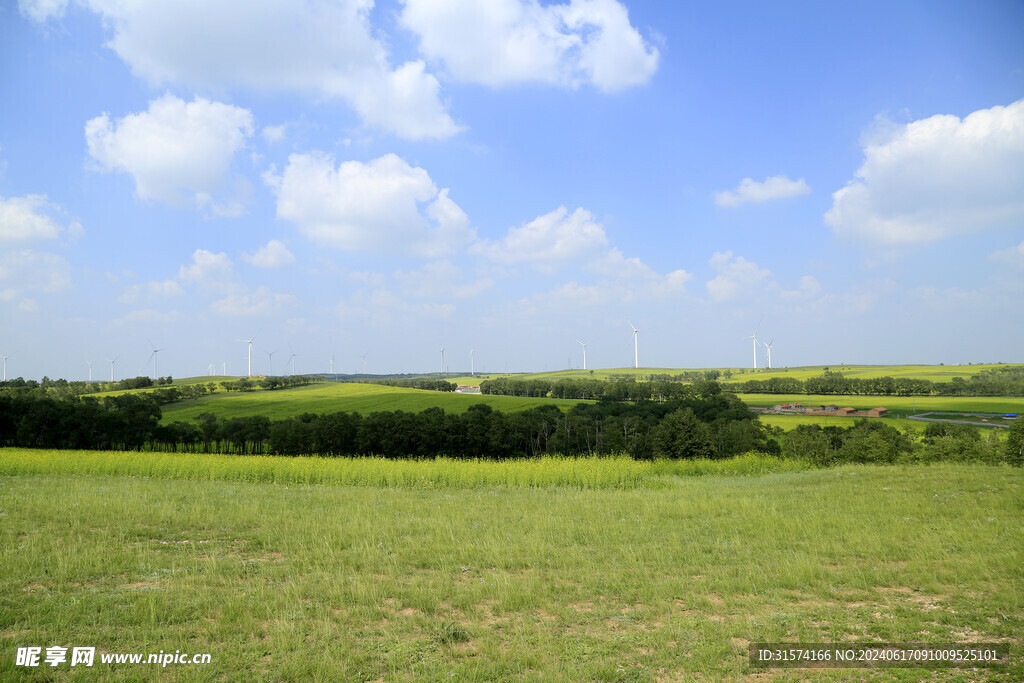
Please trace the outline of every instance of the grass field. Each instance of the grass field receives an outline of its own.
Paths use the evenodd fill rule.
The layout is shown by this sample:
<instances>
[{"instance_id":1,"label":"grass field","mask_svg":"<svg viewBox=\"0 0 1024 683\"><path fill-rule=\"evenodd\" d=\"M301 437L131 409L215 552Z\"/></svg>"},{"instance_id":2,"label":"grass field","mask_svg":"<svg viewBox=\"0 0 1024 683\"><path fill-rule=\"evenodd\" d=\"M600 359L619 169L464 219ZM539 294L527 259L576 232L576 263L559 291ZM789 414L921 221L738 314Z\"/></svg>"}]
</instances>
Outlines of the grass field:
<instances>
[{"instance_id":1,"label":"grass field","mask_svg":"<svg viewBox=\"0 0 1024 683\"><path fill-rule=\"evenodd\" d=\"M512 412L550 403L566 409L578 401L559 399L471 395L402 388L371 384L343 383L325 383L272 391L232 392L220 392L195 400L189 400L167 405L162 408L164 421L190 421L202 413L211 412L225 418L259 415L267 415L274 419L293 417L303 413L358 412L364 414L376 411L389 411L400 410L416 412L432 407L442 407L448 412L460 413L477 404L486 404L497 410Z\"/></svg>"},{"instance_id":2,"label":"grass field","mask_svg":"<svg viewBox=\"0 0 1024 683\"><path fill-rule=\"evenodd\" d=\"M748 642L1010 642L1017 657L1009 670L837 670L814 676L827 679L996 680L1024 677L1019 654L1024 634L1024 471L1002 467L855 467L746 476L656 474L626 487L520 486L491 473L467 487L346 486L75 474L78 460L0 450L0 652L0 680L243 680L600 680L625 681L751 679L806 680L806 669L753 671L745 659ZM18 646L95 646L99 652L183 652L212 654L207 666L102 665L89 670L14 667Z\"/></svg>"}]
</instances>

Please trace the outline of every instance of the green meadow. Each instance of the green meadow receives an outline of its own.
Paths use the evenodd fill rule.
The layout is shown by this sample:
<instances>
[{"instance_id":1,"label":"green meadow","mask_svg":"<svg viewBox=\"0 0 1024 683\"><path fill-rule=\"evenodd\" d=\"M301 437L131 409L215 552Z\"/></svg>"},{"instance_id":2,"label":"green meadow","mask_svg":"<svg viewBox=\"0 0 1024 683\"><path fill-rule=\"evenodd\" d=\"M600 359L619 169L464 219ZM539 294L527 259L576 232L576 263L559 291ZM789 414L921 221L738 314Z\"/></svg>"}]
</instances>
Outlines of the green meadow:
<instances>
[{"instance_id":1,"label":"green meadow","mask_svg":"<svg viewBox=\"0 0 1024 683\"><path fill-rule=\"evenodd\" d=\"M296 469L270 474L263 458L186 459L178 472L155 454L85 454L5 449L0 458L0 680L195 680L560 681L807 680L808 669L751 669L746 648L756 642L1006 642L1015 654L1008 669L840 669L813 673L822 680L1004 680L1024 678L1024 591L1024 474L1019 468L952 465L776 470L730 461L690 472L613 459L579 461L558 474L550 461L511 463L514 476L470 462L444 462L448 481L438 479L436 463L402 463L411 470L392 480L346 475L358 462L278 458ZM98 653L147 652L211 653L209 665L134 666L98 663L91 669L15 667L18 646L95 646ZM367 472L401 465L368 461Z\"/></svg>"},{"instance_id":2,"label":"green meadow","mask_svg":"<svg viewBox=\"0 0 1024 683\"><path fill-rule=\"evenodd\" d=\"M190 421L202 413L211 412L225 418L266 415L274 419L282 419L308 413L355 412L366 414L377 411L392 411L399 410L417 412L433 407L441 407L448 412L461 413L473 405L486 404L497 410L513 412L547 404L557 405L565 410L577 401L560 399L489 396L420 390L373 384L347 383L323 383L271 391L231 392L221 391L198 399L182 401L162 407L164 421Z\"/></svg>"}]
</instances>

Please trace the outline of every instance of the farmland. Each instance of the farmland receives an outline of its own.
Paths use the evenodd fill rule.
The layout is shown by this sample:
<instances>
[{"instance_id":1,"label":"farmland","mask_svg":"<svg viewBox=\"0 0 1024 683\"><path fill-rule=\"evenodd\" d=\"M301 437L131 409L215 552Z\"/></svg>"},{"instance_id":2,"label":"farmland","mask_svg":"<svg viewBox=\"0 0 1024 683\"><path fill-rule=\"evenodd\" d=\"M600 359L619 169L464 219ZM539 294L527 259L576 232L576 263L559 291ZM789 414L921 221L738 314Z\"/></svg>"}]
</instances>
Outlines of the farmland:
<instances>
[{"instance_id":1,"label":"farmland","mask_svg":"<svg viewBox=\"0 0 1024 683\"><path fill-rule=\"evenodd\" d=\"M212 412L225 418L267 415L277 419L297 416L307 412L318 413L347 411L367 414L371 412L400 410L416 412L433 407L442 407L448 412L462 413L472 405L485 404L497 410L513 412L551 403L564 408L572 407L577 401L552 399L487 396L409 389L372 384L344 383L324 383L284 390L244 392L220 392L192 401L180 402L163 407L163 421L188 421L205 412Z\"/></svg>"},{"instance_id":2,"label":"farmland","mask_svg":"<svg viewBox=\"0 0 1024 683\"><path fill-rule=\"evenodd\" d=\"M1024 639L1024 598L1019 590L1024 562L1024 476L1019 468L951 465L924 467L849 466L833 469L748 473L728 463L697 477L609 461L581 461L591 480L560 484L544 473L545 462L521 463L519 479L473 469L477 463L447 463L449 482L438 480L431 463L410 463L406 484L299 476L333 463L340 478L348 460L289 459L296 471L268 479L263 459L196 460L178 473L157 472L149 454L51 454L0 450L0 562L0 640L6 654L23 645L95 645L99 652L210 652L213 662L205 667L171 666L165 675L193 680L673 680L754 676L745 654L750 642L1010 642L1017 653ZM132 680L150 679L151 668L99 665L87 673ZM972 680L1020 678L1024 668L1017 659L1009 670L959 670L955 676ZM0 679L16 675L13 656L0 659ZM913 681L933 675L923 670L885 671ZM770 676L799 681L806 671L776 669ZM90 470L106 457L117 476ZM247 469L256 474L248 481L232 478Z\"/></svg>"}]
</instances>

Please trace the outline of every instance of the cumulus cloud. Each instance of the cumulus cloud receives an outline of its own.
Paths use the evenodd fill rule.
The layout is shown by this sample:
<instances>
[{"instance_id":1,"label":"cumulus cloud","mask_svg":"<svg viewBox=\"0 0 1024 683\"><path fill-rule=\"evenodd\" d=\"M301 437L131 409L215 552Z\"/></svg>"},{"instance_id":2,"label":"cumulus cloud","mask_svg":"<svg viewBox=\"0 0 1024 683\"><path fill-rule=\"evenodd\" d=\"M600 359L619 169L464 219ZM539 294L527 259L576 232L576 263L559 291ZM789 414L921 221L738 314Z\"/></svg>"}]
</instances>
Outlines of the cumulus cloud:
<instances>
[{"instance_id":1,"label":"cumulus cloud","mask_svg":"<svg viewBox=\"0 0 1024 683\"><path fill-rule=\"evenodd\" d=\"M511 227L500 241L492 242L483 240L474 245L470 251L498 263L509 265L528 263L541 270L551 271L555 265L570 261L596 258L607 253L609 241L602 226L593 220L591 213L580 207L571 213L563 206L518 227Z\"/></svg>"},{"instance_id":2,"label":"cumulus cloud","mask_svg":"<svg viewBox=\"0 0 1024 683\"><path fill-rule=\"evenodd\" d=\"M169 94L151 102L147 111L128 115L113 123L106 113L91 120L84 127L89 152L101 170L123 172L133 175L137 195L143 200L155 200L174 205L190 203L201 209L208 207L215 212L231 211L236 198L231 196L222 204L214 200L228 184L229 169L236 154L253 134L253 116L245 109L196 97L190 104Z\"/></svg>"},{"instance_id":3,"label":"cumulus cloud","mask_svg":"<svg viewBox=\"0 0 1024 683\"><path fill-rule=\"evenodd\" d=\"M495 0L486 4L473 0L406 0L400 23L419 36L421 52L429 59L443 64L454 79L494 86L538 82L571 88L587 82L601 91L612 92L647 83L658 67L659 51L646 43L630 22L626 8L616 0L572 0L567 4L543 6L535 0Z\"/></svg>"},{"instance_id":4,"label":"cumulus cloud","mask_svg":"<svg viewBox=\"0 0 1024 683\"><path fill-rule=\"evenodd\" d=\"M713 301L720 302L735 298L743 288L764 283L770 278L771 274L769 270L760 268L756 263L747 260L741 256L734 257L731 251L714 253L709 263L711 267L720 272L717 276L705 284L706 290Z\"/></svg>"},{"instance_id":5,"label":"cumulus cloud","mask_svg":"<svg viewBox=\"0 0 1024 683\"><path fill-rule=\"evenodd\" d=\"M225 252L215 253L202 249L197 249L193 252L191 264L183 265L179 268L178 280L206 288L222 289L231 283L234 278L233 264Z\"/></svg>"},{"instance_id":6,"label":"cumulus cloud","mask_svg":"<svg viewBox=\"0 0 1024 683\"><path fill-rule=\"evenodd\" d=\"M995 261L1005 263L1019 267L1024 269L1024 242L1015 246L1002 250L990 254L990 258Z\"/></svg>"},{"instance_id":7,"label":"cumulus cloud","mask_svg":"<svg viewBox=\"0 0 1024 683\"><path fill-rule=\"evenodd\" d=\"M280 240L270 240L268 243L253 253L243 253L242 258L252 265L263 268L271 268L280 267L291 264L295 262L295 257Z\"/></svg>"},{"instance_id":8,"label":"cumulus cloud","mask_svg":"<svg viewBox=\"0 0 1024 683\"><path fill-rule=\"evenodd\" d=\"M99 15L112 35L107 45L141 78L154 85L173 84L208 92L222 92L236 87L258 92L300 92L319 99L340 99L357 112L366 124L404 138L446 138L461 130L446 111L439 96L440 84L417 60L392 68L386 46L375 35L368 18L374 2L363 0L262 0L256 3L240 0L178 0L174 2L124 2L120 0L78 0L79 4ZM66 3L55 0L21 0L22 13L40 22L61 15Z\"/></svg>"},{"instance_id":9,"label":"cumulus cloud","mask_svg":"<svg viewBox=\"0 0 1024 683\"><path fill-rule=\"evenodd\" d=\"M55 239L63 235L76 238L83 232L80 223L73 221L66 226L56 220L53 214L64 214L59 206L49 201L45 195L27 195L23 197L0 198L0 243L24 243L47 239Z\"/></svg>"},{"instance_id":10,"label":"cumulus cloud","mask_svg":"<svg viewBox=\"0 0 1024 683\"><path fill-rule=\"evenodd\" d=\"M952 115L937 115L901 126L891 125L864 146L864 161L849 184L833 193L833 205L824 218L840 240L880 246L912 245L987 230L1019 227L1024 221L1024 99L1010 105L976 111L962 119Z\"/></svg>"},{"instance_id":11,"label":"cumulus cloud","mask_svg":"<svg viewBox=\"0 0 1024 683\"><path fill-rule=\"evenodd\" d=\"M747 203L761 203L774 200L785 199L803 195L810 193L811 189L803 179L794 181L785 176L767 177L764 182L758 182L748 178L743 179L735 190L716 192L714 196L716 205L724 207L735 207Z\"/></svg>"},{"instance_id":12,"label":"cumulus cloud","mask_svg":"<svg viewBox=\"0 0 1024 683\"><path fill-rule=\"evenodd\" d=\"M271 171L263 176L277 194L277 217L297 225L301 232L317 243L341 249L407 253L430 258L443 256L470 241L475 235L464 212L449 196L447 188L439 191L425 169L412 166L392 153L365 163L350 160L335 167L333 158L321 153L291 154L288 165L280 176Z\"/></svg>"}]
</instances>

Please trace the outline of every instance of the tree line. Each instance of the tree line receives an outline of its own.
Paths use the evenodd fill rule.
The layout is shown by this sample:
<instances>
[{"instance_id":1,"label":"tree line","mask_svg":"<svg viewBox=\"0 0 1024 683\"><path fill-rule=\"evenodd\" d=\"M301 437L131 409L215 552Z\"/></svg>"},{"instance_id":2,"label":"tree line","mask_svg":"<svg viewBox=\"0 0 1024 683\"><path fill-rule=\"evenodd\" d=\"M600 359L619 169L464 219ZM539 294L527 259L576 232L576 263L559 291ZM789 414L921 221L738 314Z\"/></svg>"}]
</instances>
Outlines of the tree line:
<instances>
[{"instance_id":1,"label":"tree line","mask_svg":"<svg viewBox=\"0 0 1024 683\"><path fill-rule=\"evenodd\" d=\"M721 392L721 388L716 382L701 378L695 382L686 384L669 380L659 380L639 382L633 378L609 380L585 379L561 379L555 380L508 378L481 381L480 388L481 394L527 397L547 397L580 400L637 401L669 401L695 395Z\"/></svg>"},{"instance_id":2,"label":"tree line","mask_svg":"<svg viewBox=\"0 0 1024 683\"><path fill-rule=\"evenodd\" d=\"M968 379L956 377L946 381L885 376L876 378L846 378L841 372L827 370L821 375L803 380L786 377L775 377L763 380L753 379L730 384L730 388L738 393L775 394L848 395L905 396L1000 396L1015 397L1024 396L1024 368L1012 366L979 372Z\"/></svg>"},{"instance_id":3,"label":"tree line","mask_svg":"<svg viewBox=\"0 0 1024 683\"><path fill-rule=\"evenodd\" d=\"M780 449L771 431L736 396L717 393L660 403L650 402L630 403L609 401L577 405L566 413L551 405L514 413L498 412L481 403L458 415L436 407L416 413L403 411L377 412L364 416L354 413L309 414L272 422L267 416L224 418L207 412L192 422L160 423L162 404L181 388L174 387L150 393L97 398L59 399L28 392L0 392L0 445L42 448L123 450L149 449L192 452L343 455L376 455L394 458L446 456L493 459L532 457L547 454L579 455L627 453L638 460L659 457L725 457L753 450L777 453Z\"/></svg>"},{"instance_id":4,"label":"tree line","mask_svg":"<svg viewBox=\"0 0 1024 683\"><path fill-rule=\"evenodd\" d=\"M442 455L459 458L526 458L549 454L572 456L627 454L636 459L673 458L720 458L757 450L827 466L850 462L879 463L952 461L1024 464L1024 419L1015 420L1002 443L993 429L984 436L976 426L947 423L930 423L920 437L909 435L882 421L859 420L848 427L802 425L787 433L763 426L745 404L732 394L710 393L667 401L580 403L566 413L551 405L514 413L498 412L481 403L458 415L434 407L417 413L405 412L307 414L273 422L266 416L225 418L206 412L193 421L161 424L160 392L177 390L173 388L147 394L59 399L31 392L0 392L0 446L94 450L160 450L176 452L424 458Z\"/></svg>"}]
</instances>

